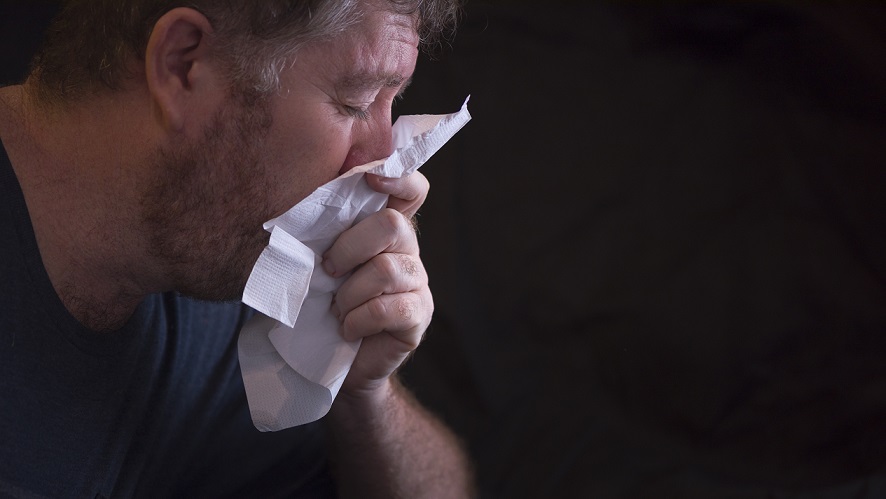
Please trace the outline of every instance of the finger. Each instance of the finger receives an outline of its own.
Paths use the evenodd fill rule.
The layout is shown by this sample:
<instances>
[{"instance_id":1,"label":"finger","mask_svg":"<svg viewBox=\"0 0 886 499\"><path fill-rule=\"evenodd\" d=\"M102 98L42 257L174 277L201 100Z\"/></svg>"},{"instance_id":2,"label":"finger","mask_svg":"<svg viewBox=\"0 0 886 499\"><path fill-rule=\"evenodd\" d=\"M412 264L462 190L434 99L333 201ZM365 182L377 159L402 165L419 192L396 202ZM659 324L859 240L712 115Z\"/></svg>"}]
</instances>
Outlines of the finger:
<instances>
[{"instance_id":1,"label":"finger","mask_svg":"<svg viewBox=\"0 0 886 499\"><path fill-rule=\"evenodd\" d=\"M403 214L392 209L386 208L368 217L341 234L335 242L324 255L323 266L327 273L334 277L339 277L351 271L358 266L364 264L377 255L386 252L418 255L419 249L417 238L411 223Z\"/></svg>"},{"instance_id":2,"label":"finger","mask_svg":"<svg viewBox=\"0 0 886 499\"><path fill-rule=\"evenodd\" d=\"M408 218L415 215L426 199L430 187L427 178L421 173L417 171L410 175L400 178L387 178L374 175L367 175L367 183L376 191L390 195L387 207L399 211Z\"/></svg>"},{"instance_id":3,"label":"finger","mask_svg":"<svg viewBox=\"0 0 886 499\"><path fill-rule=\"evenodd\" d=\"M419 291L378 296L364 303L346 315L342 324L342 333L347 342L381 333L386 332L399 342L404 352L414 350L420 342L424 331L430 322L433 311L432 299L428 288L423 288Z\"/></svg>"},{"instance_id":4,"label":"finger","mask_svg":"<svg viewBox=\"0 0 886 499\"><path fill-rule=\"evenodd\" d=\"M404 254L382 253L357 269L354 274L343 283L336 293L335 300L335 314L342 318L357 307L373 298L385 294L394 294L415 291L427 286L428 281L426 272L420 260L415 256Z\"/></svg>"}]
</instances>

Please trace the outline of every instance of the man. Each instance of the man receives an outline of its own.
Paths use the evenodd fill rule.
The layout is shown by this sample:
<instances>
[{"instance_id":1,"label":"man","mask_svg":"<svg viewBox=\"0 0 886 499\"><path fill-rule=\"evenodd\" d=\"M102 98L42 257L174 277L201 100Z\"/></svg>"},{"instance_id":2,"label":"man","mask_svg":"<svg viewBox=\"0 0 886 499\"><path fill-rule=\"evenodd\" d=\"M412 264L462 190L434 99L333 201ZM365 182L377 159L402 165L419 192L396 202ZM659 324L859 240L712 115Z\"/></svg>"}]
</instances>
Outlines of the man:
<instances>
[{"instance_id":1,"label":"man","mask_svg":"<svg viewBox=\"0 0 886 499\"><path fill-rule=\"evenodd\" d=\"M268 237L261 223L287 210L319 186L351 168L391 153L391 102L404 90L414 69L420 44L450 25L456 11L454 1L257 1L243 2L136 0L129 1L71 0L62 8L25 84L0 89L0 231L0 274L5 282L0 301L0 495L18 497L232 497L327 496L331 488L324 447L339 494L364 497L463 497L471 492L466 460L451 432L421 408L397 382L395 371L420 341L434 309L410 220L424 201L429 185L419 173L400 180L369 179L372 188L391 195L389 207L344 232L324 257L323 267L336 277L354 271L336 295L335 307L346 339L364 338L361 349L329 415L320 423L262 435L251 426L236 362L236 335L249 312L235 301Z\"/></svg>"}]
</instances>

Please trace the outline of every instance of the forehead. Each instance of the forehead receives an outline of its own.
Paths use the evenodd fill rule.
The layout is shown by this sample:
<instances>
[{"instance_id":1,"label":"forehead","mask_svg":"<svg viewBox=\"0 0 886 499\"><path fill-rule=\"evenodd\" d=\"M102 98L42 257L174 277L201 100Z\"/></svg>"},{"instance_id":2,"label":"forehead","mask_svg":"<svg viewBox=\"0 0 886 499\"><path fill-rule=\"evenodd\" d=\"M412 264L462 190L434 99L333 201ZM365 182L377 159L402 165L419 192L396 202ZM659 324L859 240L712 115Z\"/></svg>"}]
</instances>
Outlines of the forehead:
<instances>
[{"instance_id":1,"label":"forehead","mask_svg":"<svg viewBox=\"0 0 886 499\"><path fill-rule=\"evenodd\" d=\"M417 57L419 38L415 28L413 16L398 14L382 8L365 8L360 20L345 32L333 38L304 45L296 55L295 64L324 77L334 79L336 84L348 87L399 86L411 75Z\"/></svg>"}]
</instances>

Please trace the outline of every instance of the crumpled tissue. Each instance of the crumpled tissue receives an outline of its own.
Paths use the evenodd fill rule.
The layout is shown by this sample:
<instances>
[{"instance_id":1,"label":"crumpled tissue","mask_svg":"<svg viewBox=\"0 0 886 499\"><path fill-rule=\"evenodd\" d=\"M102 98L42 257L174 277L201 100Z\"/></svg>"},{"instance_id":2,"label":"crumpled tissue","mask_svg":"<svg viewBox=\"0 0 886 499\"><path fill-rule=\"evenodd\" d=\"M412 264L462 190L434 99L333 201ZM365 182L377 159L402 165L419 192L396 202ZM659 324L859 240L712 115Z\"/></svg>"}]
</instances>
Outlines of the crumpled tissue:
<instances>
[{"instance_id":1,"label":"crumpled tissue","mask_svg":"<svg viewBox=\"0 0 886 499\"><path fill-rule=\"evenodd\" d=\"M262 252L248 279L242 301L259 312L243 326L238 341L239 360L251 416L255 427L261 431L275 431L315 421L328 412L356 356L361 341L345 342L340 333L340 323L330 310L335 292L348 276L333 278L325 272L320 264L322 256L342 232L386 205L388 197L371 189L365 179L366 172L394 179L410 174L418 168L471 119L466 100L459 112L446 115L402 115L392 127L394 152L389 157L354 168L321 187L284 214L265 223L263 227L271 233L269 244Z\"/></svg>"}]
</instances>

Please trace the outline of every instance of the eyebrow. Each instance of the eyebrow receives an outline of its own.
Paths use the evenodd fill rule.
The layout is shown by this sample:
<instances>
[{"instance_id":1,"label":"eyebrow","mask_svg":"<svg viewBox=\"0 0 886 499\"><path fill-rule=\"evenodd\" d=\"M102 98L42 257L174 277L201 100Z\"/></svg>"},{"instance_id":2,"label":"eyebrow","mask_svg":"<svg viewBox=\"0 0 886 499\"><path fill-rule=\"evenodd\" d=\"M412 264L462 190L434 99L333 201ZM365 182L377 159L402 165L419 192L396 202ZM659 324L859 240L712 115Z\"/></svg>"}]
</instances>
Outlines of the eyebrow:
<instances>
[{"instance_id":1,"label":"eyebrow","mask_svg":"<svg viewBox=\"0 0 886 499\"><path fill-rule=\"evenodd\" d=\"M341 86L348 89L357 90L363 90L381 88L399 88L398 96L403 93L412 81L412 77L407 78L398 73L372 73L362 72L348 75L341 80Z\"/></svg>"}]
</instances>

